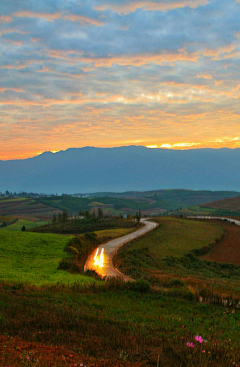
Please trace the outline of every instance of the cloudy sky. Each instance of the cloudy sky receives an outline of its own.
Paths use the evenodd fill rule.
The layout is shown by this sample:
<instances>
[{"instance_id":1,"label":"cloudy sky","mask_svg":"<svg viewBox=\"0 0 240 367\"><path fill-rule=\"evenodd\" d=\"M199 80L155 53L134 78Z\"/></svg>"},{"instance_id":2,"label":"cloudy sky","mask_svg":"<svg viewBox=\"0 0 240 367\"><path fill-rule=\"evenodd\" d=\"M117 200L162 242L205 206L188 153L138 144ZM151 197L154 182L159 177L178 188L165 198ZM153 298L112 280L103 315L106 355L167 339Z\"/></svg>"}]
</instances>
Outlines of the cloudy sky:
<instances>
[{"instance_id":1,"label":"cloudy sky","mask_svg":"<svg viewBox=\"0 0 240 367\"><path fill-rule=\"evenodd\" d=\"M0 0L0 159L16 159L34 156L44 151L58 151L73 147L93 146L108 147L127 145L140 145L165 148L240 147L240 5L240 0L116 0L112 1L84 0Z\"/></svg>"}]
</instances>

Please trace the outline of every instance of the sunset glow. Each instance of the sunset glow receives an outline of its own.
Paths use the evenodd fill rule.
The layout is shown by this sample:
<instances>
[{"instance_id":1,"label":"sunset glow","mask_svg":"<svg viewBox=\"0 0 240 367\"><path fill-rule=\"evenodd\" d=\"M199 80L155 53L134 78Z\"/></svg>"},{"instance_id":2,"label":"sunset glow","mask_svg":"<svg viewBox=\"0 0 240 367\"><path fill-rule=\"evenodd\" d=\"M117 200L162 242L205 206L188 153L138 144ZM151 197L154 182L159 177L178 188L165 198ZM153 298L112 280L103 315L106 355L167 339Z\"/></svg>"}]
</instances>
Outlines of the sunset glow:
<instances>
[{"instance_id":1,"label":"sunset glow","mask_svg":"<svg viewBox=\"0 0 240 367\"><path fill-rule=\"evenodd\" d=\"M57 0L53 4L46 0L39 2L26 2L9 0L0 2L0 45L1 58L0 71L0 160L21 159L38 155L46 151L57 152L73 147L93 146L100 147L110 147L126 145L142 145L149 148L182 149L240 147L240 76L239 72L240 48L240 2L236 0L225 0L218 2L211 0L158 0L148 1L128 0L78 2L71 0L64 2Z\"/></svg>"}]
</instances>

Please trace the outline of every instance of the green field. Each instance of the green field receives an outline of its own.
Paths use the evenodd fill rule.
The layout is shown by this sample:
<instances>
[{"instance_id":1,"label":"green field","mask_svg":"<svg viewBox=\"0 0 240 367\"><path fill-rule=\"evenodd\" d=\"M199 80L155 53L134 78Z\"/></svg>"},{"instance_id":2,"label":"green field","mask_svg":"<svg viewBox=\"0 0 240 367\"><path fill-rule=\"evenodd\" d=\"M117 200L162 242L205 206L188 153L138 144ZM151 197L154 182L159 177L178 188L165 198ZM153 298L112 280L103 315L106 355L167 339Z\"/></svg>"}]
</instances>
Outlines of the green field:
<instances>
[{"instance_id":1,"label":"green field","mask_svg":"<svg viewBox=\"0 0 240 367\"><path fill-rule=\"evenodd\" d=\"M205 260L201 260L198 256L205 254L222 239L224 238L225 234L220 222L216 223L170 217L163 217L155 220L159 222L159 227L148 235L123 246L118 252L114 259L115 266L122 272L136 279L141 278L147 280L153 285L157 287L171 287L175 284L185 285L194 292L201 292L209 294L213 288L222 298L229 294L240 299L240 266L231 264L223 264Z\"/></svg>"},{"instance_id":2,"label":"green field","mask_svg":"<svg viewBox=\"0 0 240 367\"><path fill-rule=\"evenodd\" d=\"M147 236L143 237L136 241L132 242L130 246L131 250L136 250L148 247L150 255L156 259L161 259L167 256L182 256L194 249L198 249L203 247L214 241L216 238L220 237L222 233L222 229L219 225L198 221L181 219L170 217L163 217L155 220L160 224L158 228Z\"/></svg>"},{"instance_id":3,"label":"green field","mask_svg":"<svg viewBox=\"0 0 240 367\"><path fill-rule=\"evenodd\" d=\"M45 221L40 221L32 222L34 221L21 220L21 219L16 222L6 227L5 229L11 230L18 231L22 230L22 228L24 225L26 229L29 229L34 228L38 226L46 225L49 222Z\"/></svg>"},{"instance_id":4,"label":"green field","mask_svg":"<svg viewBox=\"0 0 240 367\"><path fill-rule=\"evenodd\" d=\"M20 232L5 230L0 230L0 281L9 282L25 283L38 285L64 283L69 284L77 282L93 282L92 278L85 277L79 274L71 274L61 270L57 270L60 261L64 258L71 256L62 251L70 237L50 234L43 234Z\"/></svg>"}]
</instances>

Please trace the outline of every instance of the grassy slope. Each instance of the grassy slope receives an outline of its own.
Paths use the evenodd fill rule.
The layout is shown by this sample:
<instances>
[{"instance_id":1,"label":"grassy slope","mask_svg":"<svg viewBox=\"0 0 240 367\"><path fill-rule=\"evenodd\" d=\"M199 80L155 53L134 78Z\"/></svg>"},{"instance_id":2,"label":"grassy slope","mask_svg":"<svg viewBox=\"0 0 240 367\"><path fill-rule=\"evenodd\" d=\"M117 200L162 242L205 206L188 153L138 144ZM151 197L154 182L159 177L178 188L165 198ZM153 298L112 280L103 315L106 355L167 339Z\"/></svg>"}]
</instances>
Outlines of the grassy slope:
<instances>
[{"instance_id":1,"label":"grassy slope","mask_svg":"<svg viewBox=\"0 0 240 367\"><path fill-rule=\"evenodd\" d=\"M0 230L0 281L23 282L30 283L35 285L63 283L86 282L92 282L92 279L81 275L75 275L62 271L57 270L60 260L65 257L69 256L63 250L69 237L49 234L40 234L20 232L5 230Z\"/></svg>"},{"instance_id":2,"label":"grassy slope","mask_svg":"<svg viewBox=\"0 0 240 367\"><path fill-rule=\"evenodd\" d=\"M223 233L222 222L215 223L193 220L165 217L158 219L160 225L156 230L144 237L129 244L124 245L118 252L114 259L115 266L121 271L129 275L134 278L142 278L148 280L153 284L157 286L173 286L172 281L179 279L192 290L198 292L199 290L210 293L212 286L220 294L225 296L233 294L235 298L240 298L240 266L229 264L221 264L209 261L202 261L190 252L195 249L200 249L215 242Z\"/></svg>"},{"instance_id":3,"label":"grassy slope","mask_svg":"<svg viewBox=\"0 0 240 367\"><path fill-rule=\"evenodd\" d=\"M150 254L155 258L161 259L167 256L182 256L194 249L198 249L203 247L214 241L216 238L221 236L222 230L219 225L197 221L180 219L169 217L163 217L155 220L159 223L159 227L154 231L148 235L131 244L131 250L138 249L146 247L150 250Z\"/></svg>"}]
</instances>

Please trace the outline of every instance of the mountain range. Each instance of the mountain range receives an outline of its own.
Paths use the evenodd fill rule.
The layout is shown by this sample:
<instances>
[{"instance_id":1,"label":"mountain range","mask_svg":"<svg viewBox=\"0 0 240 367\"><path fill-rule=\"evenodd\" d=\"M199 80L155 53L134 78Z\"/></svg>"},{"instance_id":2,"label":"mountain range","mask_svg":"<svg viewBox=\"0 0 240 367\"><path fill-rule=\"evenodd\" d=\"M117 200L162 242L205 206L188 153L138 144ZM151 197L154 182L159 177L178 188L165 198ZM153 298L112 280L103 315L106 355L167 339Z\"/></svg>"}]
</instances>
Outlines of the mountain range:
<instances>
[{"instance_id":1,"label":"mountain range","mask_svg":"<svg viewBox=\"0 0 240 367\"><path fill-rule=\"evenodd\" d=\"M32 158L20 160L0 161L0 191L29 191L51 193L82 193L105 192L142 191L164 189L214 190L240 191L240 148L232 149L227 148L217 149L192 149L186 150L152 149L141 146L125 146L112 148L97 148L93 147L73 148L55 153L47 152Z\"/></svg>"}]
</instances>

